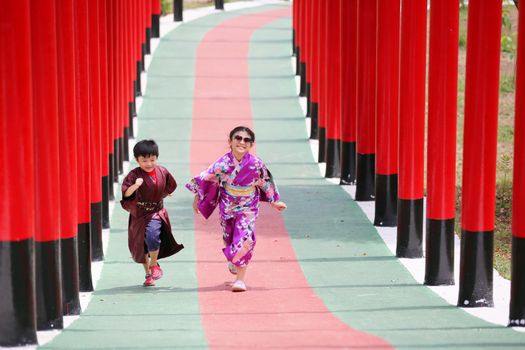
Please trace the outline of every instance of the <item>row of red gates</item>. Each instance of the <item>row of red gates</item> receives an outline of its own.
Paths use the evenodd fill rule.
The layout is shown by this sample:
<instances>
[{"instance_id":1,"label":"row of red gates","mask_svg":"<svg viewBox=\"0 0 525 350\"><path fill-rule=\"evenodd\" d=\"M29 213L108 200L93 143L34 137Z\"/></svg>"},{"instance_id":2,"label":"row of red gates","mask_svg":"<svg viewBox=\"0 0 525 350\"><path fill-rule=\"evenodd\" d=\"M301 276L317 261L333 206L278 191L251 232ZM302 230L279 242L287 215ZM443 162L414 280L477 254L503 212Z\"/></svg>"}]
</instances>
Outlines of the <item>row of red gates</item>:
<instances>
[{"instance_id":1,"label":"row of red gates","mask_svg":"<svg viewBox=\"0 0 525 350\"><path fill-rule=\"evenodd\" d=\"M311 121L311 138L319 140L319 162L326 162L326 177L340 178L340 184L356 184L356 201L375 201L375 225L397 227L397 256L408 258L423 257L423 214L425 183L425 114L428 101L428 130L427 141L425 285L454 285L454 238L456 175L456 135L459 21L459 0L428 1L400 0L294 0L293 5L293 47L297 60L297 73L301 78L301 95L307 97L307 115ZM461 248L458 307L493 307L493 248L495 216L496 166L502 0L469 0L468 18L461 212ZM517 63L513 200L512 279L509 326L525 326L525 222L519 217L525 213L525 92L525 16L520 16ZM426 100L426 77L428 65L428 100ZM429 57L427 62L427 34L429 38ZM430 21L427 32L427 16Z\"/></svg>"},{"instance_id":2,"label":"row of red gates","mask_svg":"<svg viewBox=\"0 0 525 350\"><path fill-rule=\"evenodd\" d=\"M112 187L123 170L123 163L128 160L128 138L133 137L133 119L135 115L135 98L141 94L140 74L144 69L144 55L150 52L150 37L159 37L160 0L19 0L0 2L0 152L5 159L1 168L0 201L0 284L2 288L0 303L0 346L36 344L36 330L59 329L63 327L63 315L76 315L80 313L79 291L93 291L91 261L103 260L102 229L109 227L109 201L116 198Z\"/></svg>"}]
</instances>

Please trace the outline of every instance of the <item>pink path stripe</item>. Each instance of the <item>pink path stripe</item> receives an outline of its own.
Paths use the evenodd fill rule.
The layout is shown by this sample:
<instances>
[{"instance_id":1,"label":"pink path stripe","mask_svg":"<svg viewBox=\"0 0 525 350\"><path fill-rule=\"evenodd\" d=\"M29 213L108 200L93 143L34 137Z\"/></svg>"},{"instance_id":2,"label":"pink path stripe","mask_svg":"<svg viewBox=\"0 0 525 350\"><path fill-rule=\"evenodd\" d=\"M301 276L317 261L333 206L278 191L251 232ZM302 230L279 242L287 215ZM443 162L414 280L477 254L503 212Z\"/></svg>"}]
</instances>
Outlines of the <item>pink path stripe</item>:
<instances>
[{"instance_id":1,"label":"pink path stripe","mask_svg":"<svg viewBox=\"0 0 525 350\"><path fill-rule=\"evenodd\" d=\"M252 347L277 348L344 348L363 347L371 349L392 348L384 340L352 329L331 314L322 301L309 286L298 263L281 215L263 203L256 230L258 237L254 258L248 269L247 276L248 293L231 293L230 288L232 279L221 251L222 245L221 232L216 212L208 222L199 216L195 218L195 231L198 283L202 322L210 349L230 348L245 349ZM203 169L204 164L210 164L228 150L226 141L230 130L237 125L253 126L249 96L248 56L249 42L254 31L278 18L291 15L289 8L241 16L227 21L207 33L198 49L197 55L191 151L191 170L194 175Z\"/></svg>"}]
</instances>

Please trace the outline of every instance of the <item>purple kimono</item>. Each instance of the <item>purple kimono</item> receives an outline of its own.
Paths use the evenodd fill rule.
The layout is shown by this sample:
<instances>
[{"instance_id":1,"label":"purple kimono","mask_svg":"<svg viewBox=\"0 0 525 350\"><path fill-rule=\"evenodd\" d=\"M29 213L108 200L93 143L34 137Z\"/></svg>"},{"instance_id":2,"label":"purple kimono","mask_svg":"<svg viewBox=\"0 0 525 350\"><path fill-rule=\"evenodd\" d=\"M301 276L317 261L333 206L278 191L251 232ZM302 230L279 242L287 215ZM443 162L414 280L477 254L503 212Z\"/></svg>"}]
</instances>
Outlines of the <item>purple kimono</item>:
<instances>
[{"instance_id":1,"label":"purple kimono","mask_svg":"<svg viewBox=\"0 0 525 350\"><path fill-rule=\"evenodd\" d=\"M134 261L138 263L144 263L147 250L144 242L146 227L156 212L162 223L160 238L161 242L158 259L170 256L181 250L184 246L176 242L172 234L171 225L167 211L163 206L163 200L167 195L172 193L177 187L176 181L166 168L157 165L155 169L156 183L139 167L130 171L123 181L121 206L130 213L128 228L128 246ZM134 184L137 178L143 178L143 183L130 197L124 198L124 194L129 187Z\"/></svg>"},{"instance_id":2,"label":"purple kimono","mask_svg":"<svg viewBox=\"0 0 525 350\"><path fill-rule=\"evenodd\" d=\"M188 189L199 196L198 207L204 217L208 219L218 204L220 213L220 221L223 232L224 247L223 252L227 260L240 267L246 266L250 261L256 241L255 230L255 222L259 209L259 201L274 202L278 201L280 197L271 175L262 160L247 152L239 162L230 152L221 157L208 168L186 185Z\"/></svg>"}]
</instances>

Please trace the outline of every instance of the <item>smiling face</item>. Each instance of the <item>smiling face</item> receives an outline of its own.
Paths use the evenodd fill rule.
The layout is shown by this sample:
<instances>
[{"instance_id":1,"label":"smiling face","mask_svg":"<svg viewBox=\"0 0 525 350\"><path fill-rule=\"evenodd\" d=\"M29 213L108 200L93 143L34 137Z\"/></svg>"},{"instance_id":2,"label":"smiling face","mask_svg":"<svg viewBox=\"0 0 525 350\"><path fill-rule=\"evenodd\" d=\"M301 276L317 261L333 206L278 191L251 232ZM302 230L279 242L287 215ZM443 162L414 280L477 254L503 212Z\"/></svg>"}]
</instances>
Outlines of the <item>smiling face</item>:
<instances>
[{"instance_id":1,"label":"smiling face","mask_svg":"<svg viewBox=\"0 0 525 350\"><path fill-rule=\"evenodd\" d=\"M136 159L139 166L142 170L149 173L155 169L157 161L157 156L153 155L150 155L146 156L138 156Z\"/></svg>"},{"instance_id":2,"label":"smiling face","mask_svg":"<svg viewBox=\"0 0 525 350\"><path fill-rule=\"evenodd\" d=\"M245 131L238 131L233 135L232 139L228 140L229 145L236 159L239 160L247 153L249 152L253 144L251 136Z\"/></svg>"}]
</instances>

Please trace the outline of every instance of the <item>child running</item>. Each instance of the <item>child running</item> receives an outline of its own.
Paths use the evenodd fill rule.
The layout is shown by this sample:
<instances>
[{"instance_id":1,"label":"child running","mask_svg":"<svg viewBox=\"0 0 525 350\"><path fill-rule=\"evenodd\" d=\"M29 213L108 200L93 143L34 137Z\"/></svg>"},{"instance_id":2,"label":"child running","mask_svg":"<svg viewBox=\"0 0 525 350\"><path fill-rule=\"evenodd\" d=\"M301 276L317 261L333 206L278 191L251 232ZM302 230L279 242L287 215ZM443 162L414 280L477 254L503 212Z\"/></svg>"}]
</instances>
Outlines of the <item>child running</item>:
<instances>
[{"instance_id":1,"label":"child running","mask_svg":"<svg viewBox=\"0 0 525 350\"><path fill-rule=\"evenodd\" d=\"M135 145L133 151L135 159L140 166L130 171L123 181L122 188L123 198L121 202L122 207L130 213L128 229L128 246L134 261L143 264L146 275L143 286L155 286L155 281L163 277L163 271L156 260L170 256L181 250L185 246L176 242L172 234L170 221L167 211L163 205L163 199L174 192L177 186L175 179L167 169L157 164L159 153L158 146L154 140L142 140Z\"/></svg>"},{"instance_id":2,"label":"child running","mask_svg":"<svg viewBox=\"0 0 525 350\"><path fill-rule=\"evenodd\" d=\"M218 204L220 213L220 221L223 232L224 247L223 252L228 262L228 266L231 273L237 275L232 287L233 292L246 292L246 285L244 281L246 270L252 256L256 242L255 223L259 208L259 201L265 201L270 203L272 207L280 211L286 209L286 204L280 200L280 196L271 174L266 167L263 161L249 152L255 141L255 133L246 126L238 126L230 132L228 142L231 151L221 157L185 186L196 195L193 204L194 211L208 218Z\"/></svg>"}]
</instances>

